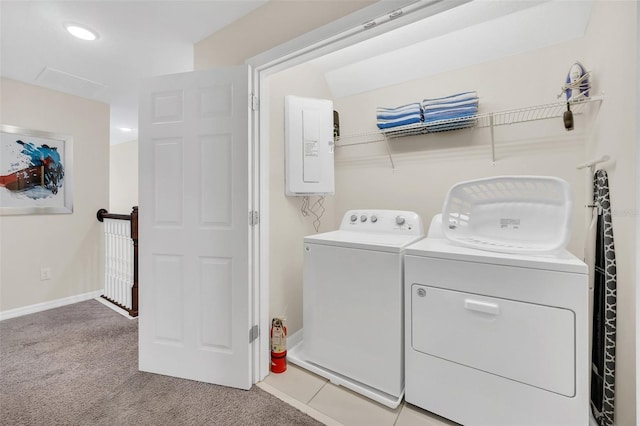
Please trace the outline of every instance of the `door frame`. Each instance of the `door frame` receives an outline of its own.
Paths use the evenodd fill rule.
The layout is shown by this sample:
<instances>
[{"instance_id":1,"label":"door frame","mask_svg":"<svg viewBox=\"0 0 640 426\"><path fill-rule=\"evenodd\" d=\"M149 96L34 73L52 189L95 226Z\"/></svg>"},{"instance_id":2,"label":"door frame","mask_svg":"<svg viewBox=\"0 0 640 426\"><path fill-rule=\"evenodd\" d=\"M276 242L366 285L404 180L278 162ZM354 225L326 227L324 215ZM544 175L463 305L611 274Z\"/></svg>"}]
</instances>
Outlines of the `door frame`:
<instances>
[{"instance_id":1,"label":"door frame","mask_svg":"<svg viewBox=\"0 0 640 426\"><path fill-rule=\"evenodd\" d=\"M390 0L380 1L249 59L245 62L251 67L253 92L259 100L270 98L268 79L273 74L371 38L466 3L472 0ZM253 143L251 149L252 187L252 201L260 215L259 224L255 226L252 237L253 263L252 273L253 303L251 309L254 319L258 319L259 337L253 346L253 379L256 384L268 375L270 370L269 331L270 327L269 308L269 185L269 128L270 122L269 103L260 101L253 114L252 125ZM401 9L403 13L398 17L391 14Z\"/></svg>"}]
</instances>

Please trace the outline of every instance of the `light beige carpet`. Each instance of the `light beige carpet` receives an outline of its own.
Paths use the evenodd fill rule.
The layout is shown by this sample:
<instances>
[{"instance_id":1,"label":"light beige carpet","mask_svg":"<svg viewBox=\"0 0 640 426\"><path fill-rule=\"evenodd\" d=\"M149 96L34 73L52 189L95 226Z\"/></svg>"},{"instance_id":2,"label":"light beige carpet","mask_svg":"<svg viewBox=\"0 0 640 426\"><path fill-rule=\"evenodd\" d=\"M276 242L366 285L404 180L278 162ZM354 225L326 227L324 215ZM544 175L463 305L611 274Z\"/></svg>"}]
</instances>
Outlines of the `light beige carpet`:
<instances>
[{"instance_id":1,"label":"light beige carpet","mask_svg":"<svg viewBox=\"0 0 640 426\"><path fill-rule=\"evenodd\" d=\"M247 391L137 371L137 320L129 320L96 301L92 300L0 322L0 424L5 425L277 425L320 425L321 423L256 387Z\"/></svg>"}]
</instances>

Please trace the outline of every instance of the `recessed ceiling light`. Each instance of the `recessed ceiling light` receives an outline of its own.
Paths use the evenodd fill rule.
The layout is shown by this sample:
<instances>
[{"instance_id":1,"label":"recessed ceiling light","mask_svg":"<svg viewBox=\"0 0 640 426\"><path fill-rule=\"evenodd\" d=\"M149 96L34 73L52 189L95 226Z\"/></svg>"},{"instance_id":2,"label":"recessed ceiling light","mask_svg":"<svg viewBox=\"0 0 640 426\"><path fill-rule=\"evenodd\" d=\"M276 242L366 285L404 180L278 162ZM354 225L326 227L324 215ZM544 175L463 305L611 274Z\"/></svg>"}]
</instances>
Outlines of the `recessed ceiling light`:
<instances>
[{"instance_id":1,"label":"recessed ceiling light","mask_svg":"<svg viewBox=\"0 0 640 426\"><path fill-rule=\"evenodd\" d=\"M124 132L130 132L134 130L132 128L124 127L120 127L119 129Z\"/></svg>"},{"instance_id":2,"label":"recessed ceiling light","mask_svg":"<svg viewBox=\"0 0 640 426\"><path fill-rule=\"evenodd\" d=\"M93 41L98 38L98 34L95 32L85 27L81 26L77 24L66 24L65 27L68 32L74 36L80 39L89 41Z\"/></svg>"}]
</instances>

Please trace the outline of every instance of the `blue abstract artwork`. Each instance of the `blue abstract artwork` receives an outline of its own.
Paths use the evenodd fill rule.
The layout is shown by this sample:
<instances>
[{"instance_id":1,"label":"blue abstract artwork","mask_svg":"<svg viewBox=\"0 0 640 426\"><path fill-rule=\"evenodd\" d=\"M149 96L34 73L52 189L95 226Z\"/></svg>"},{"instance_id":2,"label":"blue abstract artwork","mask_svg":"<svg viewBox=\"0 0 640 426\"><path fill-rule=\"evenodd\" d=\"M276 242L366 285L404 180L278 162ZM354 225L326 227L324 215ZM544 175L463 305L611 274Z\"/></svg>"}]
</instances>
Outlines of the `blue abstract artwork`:
<instances>
[{"instance_id":1,"label":"blue abstract artwork","mask_svg":"<svg viewBox=\"0 0 640 426\"><path fill-rule=\"evenodd\" d=\"M3 126L0 143L0 213L5 214L46 213L68 212L71 199L68 182L70 162L70 142L61 138L45 137L45 132L25 132L3 131L12 126Z\"/></svg>"},{"instance_id":2,"label":"blue abstract artwork","mask_svg":"<svg viewBox=\"0 0 640 426\"><path fill-rule=\"evenodd\" d=\"M56 147L51 147L46 144L37 146L32 142L25 142L16 139L15 143L22 147L19 153L25 157L22 161L17 161L11 164L18 170L0 176L0 186L14 192L21 192L27 197L34 199L42 198L48 196L47 192L53 195L58 193L58 189L63 186L64 171L64 167L61 161L60 155Z\"/></svg>"}]
</instances>

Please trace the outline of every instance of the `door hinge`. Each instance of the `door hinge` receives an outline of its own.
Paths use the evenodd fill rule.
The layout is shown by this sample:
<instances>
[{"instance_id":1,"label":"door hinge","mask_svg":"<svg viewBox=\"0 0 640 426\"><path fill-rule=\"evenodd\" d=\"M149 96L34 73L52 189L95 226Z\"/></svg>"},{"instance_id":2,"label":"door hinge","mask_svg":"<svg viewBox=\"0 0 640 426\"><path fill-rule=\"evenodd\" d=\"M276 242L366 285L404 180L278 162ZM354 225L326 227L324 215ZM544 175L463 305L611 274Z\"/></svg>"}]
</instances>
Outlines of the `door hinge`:
<instances>
[{"instance_id":1,"label":"door hinge","mask_svg":"<svg viewBox=\"0 0 640 426\"><path fill-rule=\"evenodd\" d=\"M253 94L251 94L250 97L251 109L254 111L258 110L259 106L259 101L258 97Z\"/></svg>"},{"instance_id":2,"label":"door hinge","mask_svg":"<svg viewBox=\"0 0 640 426\"><path fill-rule=\"evenodd\" d=\"M258 325L254 325L249 331L249 343L251 343L258 338L259 334L259 327Z\"/></svg>"},{"instance_id":3,"label":"door hinge","mask_svg":"<svg viewBox=\"0 0 640 426\"><path fill-rule=\"evenodd\" d=\"M253 211L249 212L249 224L252 226L254 226L260 222L260 216L258 211Z\"/></svg>"}]
</instances>

